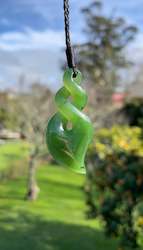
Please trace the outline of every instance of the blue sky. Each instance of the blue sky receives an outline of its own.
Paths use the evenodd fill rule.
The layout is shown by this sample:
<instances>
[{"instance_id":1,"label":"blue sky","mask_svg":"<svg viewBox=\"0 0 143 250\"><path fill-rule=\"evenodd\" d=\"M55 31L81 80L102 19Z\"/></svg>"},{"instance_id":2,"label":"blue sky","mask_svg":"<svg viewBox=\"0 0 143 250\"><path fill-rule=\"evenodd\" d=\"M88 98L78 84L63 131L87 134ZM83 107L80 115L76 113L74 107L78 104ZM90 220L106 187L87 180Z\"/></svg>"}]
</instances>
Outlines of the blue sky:
<instances>
[{"instance_id":1,"label":"blue sky","mask_svg":"<svg viewBox=\"0 0 143 250\"><path fill-rule=\"evenodd\" d=\"M46 83L46 81L53 86L58 86L58 81L60 81L60 62L63 56L61 50L64 46L64 35L63 12L62 8L63 4L63 0L1 0L0 17L0 82L1 86L14 86L21 74L28 75L30 76L29 80L38 79ZM142 16L143 8L143 0L103 0L106 14L110 14L112 9L117 16L120 15L126 18L129 23L137 25L140 30L135 42L134 43L134 48L136 48L136 56L141 55L140 50L143 49L143 14ZM79 42L83 41L84 37L82 30L84 28L85 24L83 17L80 13L81 6L86 6L91 0L70 0L71 12L71 19L72 41L75 42ZM3 65L3 58L5 58L5 62ZM53 65L50 65L52 61ZM55 72L57 72L57 78Z\"/></svg>"},{"instance_id":2,"label":"blue sky","mask_svg":"<svg viewBox=\"0 0 143 250\"><path fill-rule=\"evenodd\" d=\"M64 24L63 23L63 11L62 7L63 3L63 0L1 0L0 17L0 31L1 37L5 44L10 43L11 49L15 42L19 41L19 45L21 43L21 47L24 46L24 37L30 35L30 31L32 34L32 31L38 33L45 35L45 31L51 33L63 33ZM142 30L143 17L142 13L143 9L143 0L119 0L121 1L113 0L103 0L105 11L108 15L113 9L117 16L118 15L124 16L129 22L135 24ZM71 26L73 34L73 40L77 40L82 38L82 34L81 32L84 25L84 21L83 17L80 12L81 7L87 5L91 0L70 0L71 12ZM2 36L8 33L9 37ZM75 34L78 33L78 37L76 38ZM56 40L58 44L57 38ZM23 38L23 45L22 43Z\"/></svg>"}]
</instances>

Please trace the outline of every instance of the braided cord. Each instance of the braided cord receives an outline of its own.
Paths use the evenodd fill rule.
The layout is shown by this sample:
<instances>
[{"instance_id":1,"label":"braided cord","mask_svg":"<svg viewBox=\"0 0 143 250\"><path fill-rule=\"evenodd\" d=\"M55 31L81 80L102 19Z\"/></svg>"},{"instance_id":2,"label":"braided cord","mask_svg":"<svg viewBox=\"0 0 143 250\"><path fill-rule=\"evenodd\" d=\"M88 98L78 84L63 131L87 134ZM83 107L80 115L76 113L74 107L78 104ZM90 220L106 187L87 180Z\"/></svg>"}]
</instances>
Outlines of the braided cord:
<instances>
[{"instance_id":1,"label":"braided cord","mask_svg":"<svg viewBox=\"0 0 143 250\"><path fill-rule=\"evenodd\" d=\"M76 73L75 69L75 65L74 58L73 49L71 45L70 33L70 29L69 14L69 0L63 0L64 2L64 15L65 29L65 33L66 45L66 49L67 63L69 68L72 68L74 73Z\"/></svg>"}]
</instances>

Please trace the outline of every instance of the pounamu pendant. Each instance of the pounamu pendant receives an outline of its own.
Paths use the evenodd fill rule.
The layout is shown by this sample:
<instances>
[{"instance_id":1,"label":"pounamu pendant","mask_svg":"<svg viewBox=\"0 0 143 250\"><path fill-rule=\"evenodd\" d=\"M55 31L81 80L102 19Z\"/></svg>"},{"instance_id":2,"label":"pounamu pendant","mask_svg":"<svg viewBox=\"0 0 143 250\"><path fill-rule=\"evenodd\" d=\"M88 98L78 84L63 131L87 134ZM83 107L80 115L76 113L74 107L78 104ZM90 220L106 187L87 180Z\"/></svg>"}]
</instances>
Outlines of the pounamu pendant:
<instances>
[{"instance_id":1,"label":"pounamu pendant","mask_svg":"<svg viewBox=\"0 0 143 250\"><path fill-rule=\"evenodd\" d=\"M85 166L84 162L85 156L88 146L92 139L93 135L93 127L91 122L87 116L81 112L85 106L87 102L87 96L86 92L82 89L80 85L82 78L80 71L77 71L76 77L73 77L73 69L67 69L64 74L63 81L64 85L57 93L55 97L55 101L57 106L58 111L50 120L47 127L46 134L46 142L49 150L51 154L56 161L62 165L81 173L85 173ZM69 123L71 127L69 129Z\"/></svg>"}]
</instances>

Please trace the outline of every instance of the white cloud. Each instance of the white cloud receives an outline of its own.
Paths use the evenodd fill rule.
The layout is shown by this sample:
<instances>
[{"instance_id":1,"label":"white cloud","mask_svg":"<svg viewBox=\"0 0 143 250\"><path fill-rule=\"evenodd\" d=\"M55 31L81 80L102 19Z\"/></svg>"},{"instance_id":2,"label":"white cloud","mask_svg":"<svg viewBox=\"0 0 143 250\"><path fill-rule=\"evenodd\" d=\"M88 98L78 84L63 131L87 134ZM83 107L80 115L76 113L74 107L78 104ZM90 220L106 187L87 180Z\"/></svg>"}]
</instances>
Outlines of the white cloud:
<instances>
[{"instance_id":1,"label":"white cloud","mask_svg":"<svg viewBox=\"0 0 143 250\"><path fill-rule=\"evenodd\" d=\"M143 34L141 31L136 37L135 41L133 42L132 43L129 47L127 51L128 51L129 59L130 57L132 61L137 64L143 63L143 56L142 58L143 52Z\"/></svg>"},{"instance_id":2,"label":"white cloud","mask_svg":"<svg viewBox=\"0 0 143 250\"><path fill-rule=\"evenodd\" d=\"M15 50L26 49L52 49L56 51L58 48L58 50L64 47L65 45L65 38L64 31L44 30L46 31L35 31L31 29L27 28L25 33L17 32L11 32L5 33L0 35L0 49L11 51ZM83 39L81 33L72 33L72 38L73 42L81 42Z\"/></svg>"},{"instance_id":3,"label":"white cloud","mask_svg":"<svg viewBox=\"0 0 143 250\"><path fill-rule=\"evenodd\" d=\"M61 80L61 76L62 76L60 68L61 63L64 59L63 57L63 53L61 53L61 50L57 51L54 51L46 49L45 50L37 49L27 49L29 50L23 49L25 50L13 51L8 51L0 50L0 89L3 88L8 87L12 87L16 86L16 83L18 83L20 77L23 76L26 83L31 83L34 81L39 81L47 85L52 89L54 90L58 88L60 84ZM5 63L3 63L3 58L5 58Z\"/></svg>"},{"instance_id":4,"label":"white cloud","mask_svg":"<svg viewBox=\"0 0 143 250\"><path fill-rule=\"evenodd\" d=\"M0 88L8 86L14 86L18 80L19 76L22 74L26 76L26 80L32 81L32 79L37 79L54 89L58 88L59 84L61 81L61 71L60 69L61 63L65 58L65 53L61 51L65 46L65 40L64 31L55 31L51 30L39 31L35 31L27 28L25 33L17 32L11 32L5 33L0 35L0 74L2 79L0 83ZM81 37L82 38L80 33L72 33L72 40L75 42L80 41Z\"/></svg>"},{"instance_id":5,"label":"white cloud","mask_svg":"<svg viewBox=\"0 0 143 250\"><path fill-rule=\"evenodd\" d=\"M60 48L64 46L64 32L60 31L56 32L52 30L39 31L35 31L30 29L26 29L28 30L24 33L18 32L11 32L5 33L0 35L0 49L9 50L31 49L42 48L40 49L51 48Z\"/></svg>"},{"instance_id":6,"label":"white cloud","mask_svg":"<svg viewBox=\"0 0 143 250\"><path fill-rule=\"evenodd\" d=\"M64 53L60 53L61 49L65 47L65 37L63 29L58 31L52 29L48 29L43 31L36 31L25 27L25 32L23 33L19 31L15 32L7 32L0 35L0 49L9 54L2 55L2 51L0 51L0 82L3 78L3 86L13 86L21 74L25 75L27 80L27 75L30 79L40 79L44 83L46 83L52 87L53 89L58 87L59 85L61 73L60 70L60 61ZM142 57L143 51L143 33L139 33L134 43L130 46L128 55L131 57L132 61L138 62L143 61ZM79 28L79 23L81 19L81 16L78 16L79 10L77 11L75 16L74 8L71 7L71 13L74 13L71 17L71 29L75 31L70 35L73 43L78 43L82 42L84 38L80 32L75 32L77 26ZM127 5L125 1L121 0L120 4L117 5L124 8L128 7L131 8L135 4L134 0L130 0L130 6ZM84 4L85 6L87 2L82 0L79 0L77 4L78 4L78 8ZM71 4L76 7L77 0L71 0ZM111 10L115 2L109 0L110 4L109 3ZM143 0L137 0L136 4L139 3L139 4L143 3ZM42 15L44 8L39 10ZM50 15L54 16L54 13L50 13ZM2 21L6 24L6 19ZM62 12L62 5L60 11L58 12ZM27 3L32 2L28 0ZM107 3L108 0L103 1ZM56 11L57 15L60 14ZM37 1L33 0L33 3ZM44 14L47 10L45 9ZM2 87L2 82L0 84ZM27 1L23 1L24 3ZM49 14L50 11L47 12Z\"/></svg>"}]
</instances>

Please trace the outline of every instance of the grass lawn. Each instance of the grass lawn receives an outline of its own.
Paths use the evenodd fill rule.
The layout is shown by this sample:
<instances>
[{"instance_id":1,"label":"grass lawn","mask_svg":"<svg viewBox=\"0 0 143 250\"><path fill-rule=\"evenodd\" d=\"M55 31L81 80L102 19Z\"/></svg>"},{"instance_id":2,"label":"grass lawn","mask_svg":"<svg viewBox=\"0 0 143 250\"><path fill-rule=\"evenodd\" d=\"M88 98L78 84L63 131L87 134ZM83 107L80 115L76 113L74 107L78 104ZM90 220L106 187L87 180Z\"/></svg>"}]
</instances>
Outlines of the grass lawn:
<instances>
[{"instance_id":1,"label":"grass lawn","mask_svg":"<svg viewBox=\"0 0 143 250\"><path fill-rule=\"evenodd\" d=\"M99 221L94 220L89 221L84 218L84 213L85 207L83 194L81 190L81 186L84 180L84 176L76 174L72 172L59 167L44 165L39 167L37 175L38 183L41 190L38 201L33 202L25 201L23 198L26 192L26 178L23 176L10 180L6 180L0 183L0 250L106 250L113 250L117 249L116 241L105 238ZM5 159L5 164L10 165L11 159L14 161L13 157L8 160L3 155L2 151L0 151L0 159ZM21 149L13 145L15 154L21 154ZM8 149L3 151L4 155L9 153ZM10 154L12 154L11 150L10 146Z\"/></svg>"},{"instance_id":2,"label":"grass lawn","mask_svg":"<svg viewBox=\"0 0 143 250\"><path fill-rule=\"evenodd\" d=\"M81 185L83 182L83 177L57 167L41 166L38 172L38 182L41 189L38 201L32 202L24 201L23 198L25 194L26 178L20 178L4 182L0 184L0 249L5 250L81 250L109 250L116 249L116 243L111 240L106 239L103 234L98 221L89 221L85 220L83 211L85 210L83 195L81 191Z\"/></svg>"},{"instance_id":3,"label":"grass lawn","mask_svg":"<svg viewBox=\"0 0 143 250\"><path fill-rule=\"evenodd\" d=\"M0 145L0 171L7 169L12 166L13 162L15 164L17 162L25 158L28 154L29 147L27 143L26 142L16 141L7 142L7 143L3 145Z\"/></svg>"}]
</instances>

